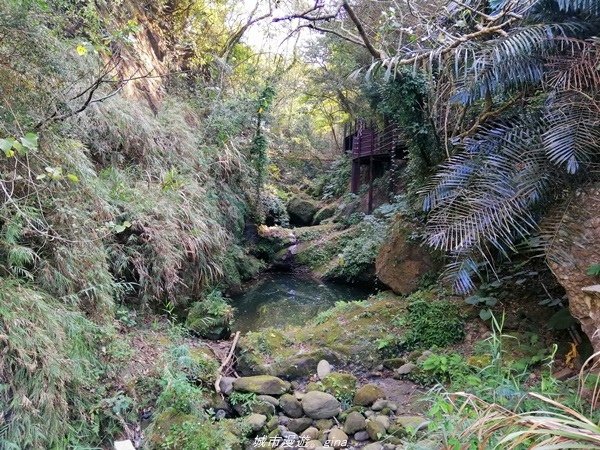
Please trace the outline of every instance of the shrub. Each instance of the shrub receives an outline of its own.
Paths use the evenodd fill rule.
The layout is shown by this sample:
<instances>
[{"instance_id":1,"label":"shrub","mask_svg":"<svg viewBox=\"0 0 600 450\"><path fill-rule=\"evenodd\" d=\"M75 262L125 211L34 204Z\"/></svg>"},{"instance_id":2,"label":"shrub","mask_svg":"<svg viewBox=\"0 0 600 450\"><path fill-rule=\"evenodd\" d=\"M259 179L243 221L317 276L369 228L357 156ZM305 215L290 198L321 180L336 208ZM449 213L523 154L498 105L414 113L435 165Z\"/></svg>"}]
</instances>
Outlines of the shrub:
<instances>
[{"instance_id":1,"label":"shrub","mask_svg":"<svg viewBox=\"0 0 600 450\"><path fill-rule=\"evenodd\" d=\"M203 301L197 302L193 305L188 314L186 325L189 329L201 336L211 339L220 339L229 335L230 331L230 326L233 319L233 308L224 299L221 292L217 290L212 290Z\"/></svg>"},{"instance_id":2,"label":"shrub","mask_svg":"<svg viewBox=\"0 0 600 450\"><path fill-rule=\"evenodd\" d=\"M409 326L409 330L405 338L405 343L408 348L418 348L445 347L449 345L460 341L464 336L464 323L459 314L456 307L453 303L445 301L433 300L432 301L421 298L419 293L418 293L409 298L408 312L406 322Z\"/></svg>"}]
</instances>

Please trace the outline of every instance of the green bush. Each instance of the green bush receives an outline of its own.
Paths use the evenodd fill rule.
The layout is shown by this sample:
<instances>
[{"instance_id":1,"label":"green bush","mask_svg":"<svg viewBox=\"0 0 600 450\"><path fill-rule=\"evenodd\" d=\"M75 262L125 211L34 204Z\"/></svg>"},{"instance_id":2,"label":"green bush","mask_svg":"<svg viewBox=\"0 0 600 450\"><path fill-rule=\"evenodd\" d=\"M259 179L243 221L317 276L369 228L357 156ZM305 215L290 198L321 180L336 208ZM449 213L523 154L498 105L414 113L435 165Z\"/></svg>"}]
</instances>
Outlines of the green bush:
<instances>
[{"instance_id":1,"label":"green bush","mask_svg":"<svg viewBox=\"0 0 600 450\"><path fill-rule=\"evenodd\" d=\"M405 343L408 349L419 348L446 347L463 339L464 335L464 322L459 313L456 306L452 302L422 299L418 293L409 297L408 313L406 319L409 329L405 338Z\"/></svg>"},{"instance_id":2,"label":"green bush","mask_svg":"<svg viewBox=\"0 0 600 450\"><path fill-rule=\"evenodd\" d=\"M204 300L194 303L188 314L186 322L186 326L195 333L203 337L210 339L220 339L228 336L230 332L230 328L233 318L233 308L226 301L223 297L221 292L217 290L213 290L208 294Z\"/></svg>"}]
</instances>

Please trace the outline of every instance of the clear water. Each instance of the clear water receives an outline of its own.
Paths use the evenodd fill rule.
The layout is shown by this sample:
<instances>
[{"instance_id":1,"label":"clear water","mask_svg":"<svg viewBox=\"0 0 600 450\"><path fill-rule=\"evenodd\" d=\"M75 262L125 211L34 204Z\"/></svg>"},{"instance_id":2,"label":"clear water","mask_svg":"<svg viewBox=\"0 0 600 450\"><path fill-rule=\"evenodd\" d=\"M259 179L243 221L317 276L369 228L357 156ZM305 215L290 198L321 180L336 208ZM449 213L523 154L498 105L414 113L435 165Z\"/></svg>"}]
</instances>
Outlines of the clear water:
<instances>
[{"instance_id":1,"label":"clear water","mask_svg":"<svg viewBox=\"0 0 600 450\"><path fill-rule=\"evenodd\" d=\"M301 325L316 317L319 313L333 307L337 301L365 300L371 292L364 288L348 284L324 283L308 276L291 273L265 273L243 293L233 297L231 303L236 310L235 315L234 331L246 332L268 327L282 328L288 325Z\"/></svg>"}]
</instances>

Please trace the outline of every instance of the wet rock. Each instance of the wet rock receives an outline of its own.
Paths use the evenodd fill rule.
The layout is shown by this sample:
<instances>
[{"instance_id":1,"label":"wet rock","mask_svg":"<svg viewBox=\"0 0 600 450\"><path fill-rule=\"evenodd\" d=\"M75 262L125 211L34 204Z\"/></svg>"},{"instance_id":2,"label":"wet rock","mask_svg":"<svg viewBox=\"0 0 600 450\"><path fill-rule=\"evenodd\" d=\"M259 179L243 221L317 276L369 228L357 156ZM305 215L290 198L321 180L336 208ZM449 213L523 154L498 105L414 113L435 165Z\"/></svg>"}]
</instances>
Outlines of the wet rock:
<instances>
[{"instance_id":1,"label":"wet rock","mask_svg":"<svg viewBox=\"0 0 600 450\"><path fill-rule=\"evenodd\" d=\"M378 386L373 384L366 384L359 388L354 397L354 404L361 406L369 406L373 404L377 399L385 399L386 396L382 389Z\"/></svg>"},{"instance_id":2,"label":"wet rock","mask_svg":"<svg viewBox=\"0 0 600 450\"><path fill-rule=\"evenodd\" d=\"M343 429L345 433L349 434L354 434L357 432L365 430L366 426L366 421L363 415L358 412L354 411L348 415L344 424L344 428Z\"/></svg>"},{"instance_id":3,"label":"wet rock","mask_svg":"<svg viewBox=\"0 0 600 450\"><path fill-rule=\"evenodd\" d=\"M375 420L367 420L366 430L371 440L376 441L382 438L386 434L386 430L384 426L379 422Z\"/></svg>"},{"instance_id":4,"label":"wet rock","mask_svg":"<svg viewBox=\"0 0 600 450\"><path fill-rule=\"evenodd\" d=\"M338 400L330 394L316 391L312 391L305 395L302 401L302 408L307 416L314 419L325 419L333 417L337 415L341 412L340 404Z\"/></svg>"},{"instance_id":5,"label":"wet rock","mask_svg":"<svg viewBox=\"0 0 600 450\"><path fill-rule=\"evenodd\" d=\"M236 391L247 392L251 392L259 394L272 395L280 395L286 392L290 389L290 383L273 376L265 375L255 375L257 376L242 377L237 379L233 382L233 386Z\"/></svg>"},{"instance_id":6,"label":"wet rock","mask_svg":"<svg viewBox=\"0 0 600 450\"><path fill-rule=\"evenodd\" d=\"M300 417L302 418L291 419L287 426L289 430L295 433L301 433L307 429L308 427L312 425L312 419L305 417Z\"/></svg>"},{"instance_id":7,"label":"wet rock","mask_svg":"<svg viewBox=\"0 0 600 450\"><path fill-rule=\"evenodd\" d=\"M332 370L330 363L326 360L320 360L317 366L317 374L320 380L323 380L326 376L330 374Z\"/></svg>"},{"instance_id":8,"label":"wet rock","mask_svg":"<svg viewBox=\"0 0 600 450\"><path fill-rule=\"evenodd\" d=\"M257 432L264 427L267 421L267 416L260 414L254 413L247 416L244 420L248 426L253 432Z\"/></svg>"},{"instance_id":9,"label":"wet rock","mask_svg":"<svg viewBox=\"0 0 600 450\"><path fill-rule=\"evenodd\" d=\"M288 416L292 418L300 418L303 414L303 409L301 404L299 400L294 396L289 394L285 394L279 399L279 404L284 413Z\"/></svg>"}]
</instances>

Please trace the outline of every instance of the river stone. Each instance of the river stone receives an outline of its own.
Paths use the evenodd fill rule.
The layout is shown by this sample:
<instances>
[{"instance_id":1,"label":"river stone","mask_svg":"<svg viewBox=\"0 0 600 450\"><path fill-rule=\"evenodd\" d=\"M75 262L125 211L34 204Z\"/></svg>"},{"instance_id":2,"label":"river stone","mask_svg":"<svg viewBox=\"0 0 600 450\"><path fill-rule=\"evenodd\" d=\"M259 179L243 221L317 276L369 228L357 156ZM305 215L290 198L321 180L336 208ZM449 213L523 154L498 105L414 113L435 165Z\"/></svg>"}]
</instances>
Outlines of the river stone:
<instances>
[{"instance_id":1,"label":"river stone","mask_svg":"<svg viewBox=\"0 0 600 450\"><path fill-rule=\"evenodd\" d=\"M251 429L255 432L259 431L266 424L267 418L266 416L261 414L253 413L246 417L245 420L246 423L249 427Z\"/></svg>"},{"instance_id":2,"label":"river stone","mask_svg":"<svg viewBox=\"0 0 600 450\"><path fill-rule=\"evenodd\" d=\"M252 403L250 407L250 412L255 413L262 414L268 417L275 415L275 406L271 403L266 401L258 400Z\"/></svg>"},{"instance_id":3,"label":"river stone","mask_svg":"<svg viewBox=\"0 0 600 450\"><path fill-rule=\"evenodd\" d=\"M247 392L251 392L259 394L272 395L280 395L286 392L290 389L290 383L274 376L264 375L258 375L254 376L242 377L237 379L233 382L233 386L236 391Z\"/></svg>"},{"instance_id":4,"label":"river stone","mask_svg":"<svg viewBox=\"0 0 600 450\"><path fill-rule=\"evenodd\" d=\"M348 443L348 435L338 428L331 430L328 436L327 440L329 441L329 445L334 447L336 449L347 447Z\"/></svg>"},{"instance_id":5,"label":"river stone","mask_svg":"<svg viewBox=\"0 0 600 450\"><path fill-rule=\"evenodd\" d=\"M369 420L366 425L366 430L371 440L376 441L382 438L386 434L386 430L384 426L380 422L373 420Z\"/></svg>"},{"instance_id":6,"label":"river stone","mask_svg":"<svg viewBox=\"0 0 600 450\"><path fill-rule=\"evenodd\" d=\"M387 407L388 405L388 401L384 399L379 399L375 401L371 407L372 410L375 411L380 411Z\"/></svg>"},{"instance_id":7,"label":"river stone","mask_svg":"<svg viewBox=\"0 0 600 450\"><path fill-rule=\"evenodd\" d=\"M332 370L330 363L326 360L322 359L324 360L320 360L317 366L317 374L320 380L323 380Z\"/></svg>"},{"instance_id":8,"label":"river stone","mask_svg":"<svg viewBox=\"0 0 600 450\"><path fill-rule=\"evenodd\" d=\"M318 429L322 431L331 429L333 426L333 420L329 419L321 419L315 421L315 425Z\"/></svg>"},{"instance_id":9,"label":"river stone","mask_svg":"<svg viewBox=\"0 0 600 450\"><path fill-rule=\"evenodd\" d=\"M259 395L255 398L257 398L257 400L263 401L271 404L276 407L280 406L279 405L279 400L276 398L272 396L268 395Z\"/></svg>"},{"instance_id":10,"label":"river stone","mask_svg":"<svg viewBox=\"0 0 600 450\"><path fill-rule=\"evenodd\" d=\"M312 440L314 440L318 439L320 434L319 430L316 427L312 426L302 432L301 435L302 437L306 437Z\"/></svg>"},{"instance_id":11,"label":"river stone","mask_svg":"<svg viewBox=\"0 0 600 450\"><path fill-rule=\"evenodd\" d=\"M397 369L395 370L396 374L401 375L405 375L409 374L417 368L417 365L413 363L410 362L403 365Z\"/></svg>"},{"instance_id":12,"label":"river stone","mask_svg":"<svg viewBox=\"0 0 600 450\"><path fill-rule=\"evenodd\" d=\"M314 439L311 439L311 440L307 442L303 448L310 449L316 449L322 447L322 442L318 440Z\"/></svg>"},{"instance_id":13,"label":"river stone","mask_svg":"<svg viewBox=\"0 0 600 450\"><path fill-rule=\"evenodd\" d=\"M362 450L381 450L383 449L383 445L382 444L378 442L375 442L364 446Z\"/></svg>"},{"instance_id":14,"label":"river stone","mask_svg":"<svg viewBox=\"0 0 600 450\"><path fill-rule=\"evenodd\" d=\"M378 415L374 417L374 420L378 422L387 430L390 426L390 421L388 417L384 415Z\"/></svg>"},{"instance_id":15,"label":"river stone","mask_svg":"<svg viewBox=\"0 0 600 450\"><path fill-rule=\"evenodd\" d=\"M370 437L367 431L360 431L354 434L354 439L359 442L361 442L369 440Z\"/></svg>"},{"instance_id":16,"label":"river stone","mask_svg":"<svg viewBox=\"0 0 600 450\"><path fill-rule=\"evenodd\" d=\"M296 399L293 395L289 394L285 394L279 399L279 404L284 413L288 416L292 418L298 418L302 417L303 413L303 409L300 401Z\"/></svg>"},{"instance_id":17,"label":"river stone","mask_svg":"<svg viewBox=\"0 0 600 450\"><path fill-rule=\"evenodd\" d=\"M270 418L265 426L267 430L272 431L275 429L277 429L278 423L279 425L278 418L274 416Z\"/></svg>"},{"instance_id":18,"label":"river stone","mask_svg":"<svg viewBox=\"0 0 600 450\"><path fill-rule=\"evenodd\" d=\"M348 434L353 434L359 431L365 430L366 426L366 421L362 414L358 412L354 411L349 413L346 419L343 430Z\"/></svg>"},{"instance_id":19,"label":"river stone","mask_svg":"<svg viewBox=\"0 0 600 450\"><path fill-rule=\"evenodd\" d=\"M378 386L373 384L366 384L359 388L354 397L354 404L361 406L369 406L373 404L377 399L385 399L386 396L382 389Z\"/></svg>"},{"instance_id":20,"label":"river stone","mask_svg":"<svg viewBox=\"0 0 600 450\"><path fill-rule=\"evenodd\" d=\"M291 419L288 424L287 427L289 430L295 433L301 433L307 429L308 427L312 425L312 419L305 417Z\"/></svg>"},{"instance_id":21,"label":"river stone","mask_svg":"<svg viewBox=\"0 0 600 450\"><path fill-rule=\"evenodd\" d=\"M305 395L302 401L302 407L306 415L314 419L325 419L333 417L337 415L341 412L340 403L336 398L329 394L317 391L311 391Z\"/></svg>"},{"instance_id":22,"label":"river stone","mask_svg":"<svg viewBox=\"0 0 600 450\"><path fill-rule=\"evenodd\" d=\"M383 450L396 450L396 444L391 443L387 443L383 445Z\"/></svg>"},{"instance_id":23,"label":"river stone","mask_svg":"<svg viewBox=\"0 0 600 450\"><path fill-rule=\"evenodd\" d=\"M398 416L396 419L395 424L405 429L409 428L415 430L419 429L426 425L429 422L425 418L418 416Z\"/></svg>"},{"instance_id":24,"label":"river stone","mask_svg":"<svg viewBox=\"0 0 600 450\"><path fill-rule=\"evenodd\" d=\"M222 377L219 382L219 387L221 391L224 395L229 395L233 390L233 382L237 379L233 377Z\"/></svg>"}]
</instances>

